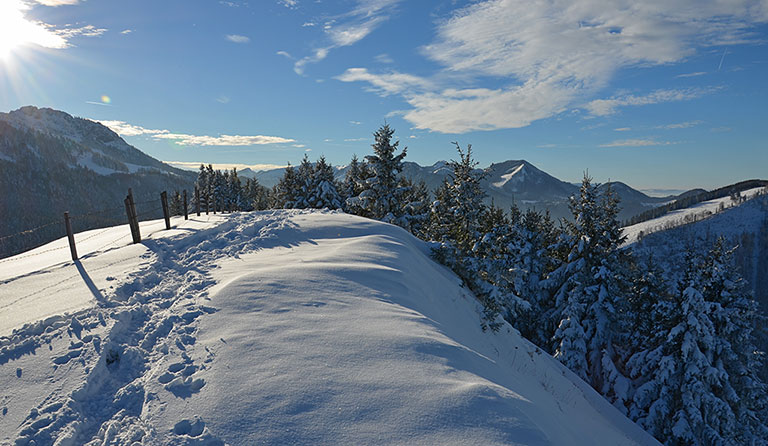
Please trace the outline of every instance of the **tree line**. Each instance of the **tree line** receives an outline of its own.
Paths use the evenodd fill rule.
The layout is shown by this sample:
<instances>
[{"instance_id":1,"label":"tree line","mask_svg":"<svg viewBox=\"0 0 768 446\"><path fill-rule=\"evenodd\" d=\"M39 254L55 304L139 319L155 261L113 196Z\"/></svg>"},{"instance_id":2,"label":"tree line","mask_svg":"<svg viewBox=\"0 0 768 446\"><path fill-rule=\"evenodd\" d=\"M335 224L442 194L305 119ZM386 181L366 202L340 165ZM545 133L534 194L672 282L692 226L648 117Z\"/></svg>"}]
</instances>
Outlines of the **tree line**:
<instances>
[{"instance_id":1,"label":"tree line","mask_svg":"<svg viewBox=\"0 0 768 446\"><path fill-rule=\"evenodd\" d=\"M452 269L476 295L482 305L482 328L496 332L506 320L525 337L561 362L636 423L667 445L718 445L765 444L768 440L768 389L758 375L764 356L756 346L754 329L763 318L733 263L733 252L721 237L705 255L688 252L685 273L680 277L668 277L652 257L637 259L631 250L620 248L624 240L618 216L619 200L610 187L601 187L585 174L578 195L569 199L573 219L554 222L548 213L534 210L502 209L487 203L480 182L484 174L476 169L471 146L464 148L454 142L459 158L448 163L453 172L432 195L423 183L416 184L400 175L407 149L398 150L399 141L393 140L394 131L386 124L374 133L373 154L351 161L343 181L335 181L332 168L323 157L312 164L306 155L298 167L288 166L278 184L270 190L249 179L243 187L235 171L220 173L202 165L197 185L207 198L217 193L223 210L243 210L273 208L329 208L397 224L420 238L434 243L434 258Z\"/></svg>"}]
</instances>

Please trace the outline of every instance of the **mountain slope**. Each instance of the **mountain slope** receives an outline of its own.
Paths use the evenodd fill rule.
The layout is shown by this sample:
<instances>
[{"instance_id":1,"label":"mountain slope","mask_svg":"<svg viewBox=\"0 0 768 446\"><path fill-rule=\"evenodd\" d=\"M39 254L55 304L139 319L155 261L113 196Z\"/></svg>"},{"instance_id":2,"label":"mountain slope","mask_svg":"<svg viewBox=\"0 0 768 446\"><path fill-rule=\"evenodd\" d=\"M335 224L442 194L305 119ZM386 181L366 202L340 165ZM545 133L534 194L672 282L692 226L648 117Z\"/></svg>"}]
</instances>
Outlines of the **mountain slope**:
<instances>
[{"instance_id":1,"label":"mountain slope","mask_svg":"<svg viewBox=\"0 0 768 446\"><path fill-rule=\"evenodd\" d=\"M120 209L128 188L133 188L135 196L143 198L156 197L163 190L191 188L196 174L170 167L129 145L116 134L101 124L72 116L56 110L25 107L8 113L0 113L0 196L0 212L4 215L14 215L13 219L0 219L0 257L32 248L62 235L63 231L62 214L67 210L74 216L110 209L111 212L74 220L76 230L117 224L125 215ZM44 225L49 223L57 223L39 231L8 238L3 237Z\"/></svg>"},{"instance_id":2,"label":"mountain slope","mask_svg":"<svg viewBox=\"0 0 768 446\"><path fill-rule=\"evenodd\" d=\"M115 277L110 287L97 290L104 302L78 314L25 326L0 342L0 389L12 398L3 401L7 409L0 421L1 441L73 444L245 445L250 444L484 444L654 445L658 444L560 364L523 339L508 325L496 334L480 330L479 305L451 272L430 260L428 246L397 227L340 213L288 211L234 214L216 227L185 231L108 253L140 249L147 264L127 277ZM69 262L30 274L42 275L77 267ZM111 269L89 272L97 284ZM12 289L13 281L0 285L0 290Z\"/></svg>"}]
</instances>

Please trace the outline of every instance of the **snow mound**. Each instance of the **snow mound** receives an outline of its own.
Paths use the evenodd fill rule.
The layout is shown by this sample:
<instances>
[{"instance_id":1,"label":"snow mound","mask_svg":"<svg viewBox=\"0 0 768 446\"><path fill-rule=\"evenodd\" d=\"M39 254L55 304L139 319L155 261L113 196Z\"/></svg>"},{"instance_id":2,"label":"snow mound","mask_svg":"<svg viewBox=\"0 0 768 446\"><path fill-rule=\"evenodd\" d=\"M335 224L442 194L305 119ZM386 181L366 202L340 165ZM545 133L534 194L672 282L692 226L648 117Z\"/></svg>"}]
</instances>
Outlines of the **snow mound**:
<instances>
[{"instance_id":1,"label":"snow mound","mask_svg":"<svg viewBox=\"0 0 768 446\"><path fill-rule=\"evenodd\" d=\"M143 241L145 266L116 280L97 304L76 313L29 324L0 340L0 442L21 445L119 444L148 445L354 444L611 445L658 444L570 372L506 325L498 334L480 330L479 304L451 272L430 260L428 246L397 227L340 213L299 211L270 211L229 216L215 227L204 227ZM136 254L128 246L110 253ZM71 262L55 268L77 268Z\"/></svg>"}]
</instances>

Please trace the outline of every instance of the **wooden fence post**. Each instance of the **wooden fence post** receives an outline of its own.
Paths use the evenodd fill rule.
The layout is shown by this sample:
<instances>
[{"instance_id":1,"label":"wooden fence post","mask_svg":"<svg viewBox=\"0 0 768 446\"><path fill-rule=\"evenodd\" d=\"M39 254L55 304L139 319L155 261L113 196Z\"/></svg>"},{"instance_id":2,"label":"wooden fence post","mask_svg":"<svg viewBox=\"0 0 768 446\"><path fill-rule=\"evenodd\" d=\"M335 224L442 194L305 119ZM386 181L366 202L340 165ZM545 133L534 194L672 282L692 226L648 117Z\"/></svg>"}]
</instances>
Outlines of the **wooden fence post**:
<instances>
[{"instance_id":1,"label":"wooden fence post","mask_svg":"<svg viewBox=\"0 0 768 446\"><path fill-rule=\"evenodd\" d=\"M166 231L171 229L170 222L168 205L167 198L167 193L168 192L164 191L160 194L161 196L161 201L164 218L166 227Z\"/></svg>"},{"instance_id":2,"label":"wooden fence post","mask_svg":"<svg viewBox=\"0 0 768 446\"><path fill-rule=\"evenodd\" d=\"M183 199L184 219L188 221L188 208L187 191L185 188L183 191Z\"/></svg>"},{"instance_id":3,"label":"wooden fence post","mask_svg":"<svg viewBox=\"0 0 768 446\"><path fill-rule=\"evenodd\" d=\"M64 213L65 225L68 239L72 258L73 261L78 261L78 256L76 250L75 242L70 219L69 213L68 211Z\"/></svg>"},{"instance_id":4,"label":"wooden fence post","mask_svg":"<svg viewBox=\"0 0 768 446\"><path fill-rule=\"evenodd\" d=\"M136 214L135 202L133 198L132 190L133 189L129 188L125 203L126 203L126 210L128 215L129 223L131 229L133 241L134 245L141 242L140 230L137 213Z\"/></svg>"}]
</instances>

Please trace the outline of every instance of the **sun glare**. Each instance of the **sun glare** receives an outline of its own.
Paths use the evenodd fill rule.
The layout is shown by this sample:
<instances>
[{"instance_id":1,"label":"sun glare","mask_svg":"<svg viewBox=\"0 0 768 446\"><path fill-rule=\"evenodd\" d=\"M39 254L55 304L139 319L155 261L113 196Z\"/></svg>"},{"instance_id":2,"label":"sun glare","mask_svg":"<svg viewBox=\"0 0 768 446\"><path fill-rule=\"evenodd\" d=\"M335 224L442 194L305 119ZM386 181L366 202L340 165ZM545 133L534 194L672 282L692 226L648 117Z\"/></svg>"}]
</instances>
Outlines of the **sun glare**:
<instances>
[{"instance_id":1,"label":"sun glare","mask_svg":"<svg viewBox=\"0 0 768 446\"><path fill-rule=\"evenodd\" d=\"M66 46L66 40L41 23L25 19L25 12L30 7L20 0L1 0L0 5L0 59L6 59L15 51L27 44L32 44L49 48L62 48Z\"/></svg>"}]
</instances>

